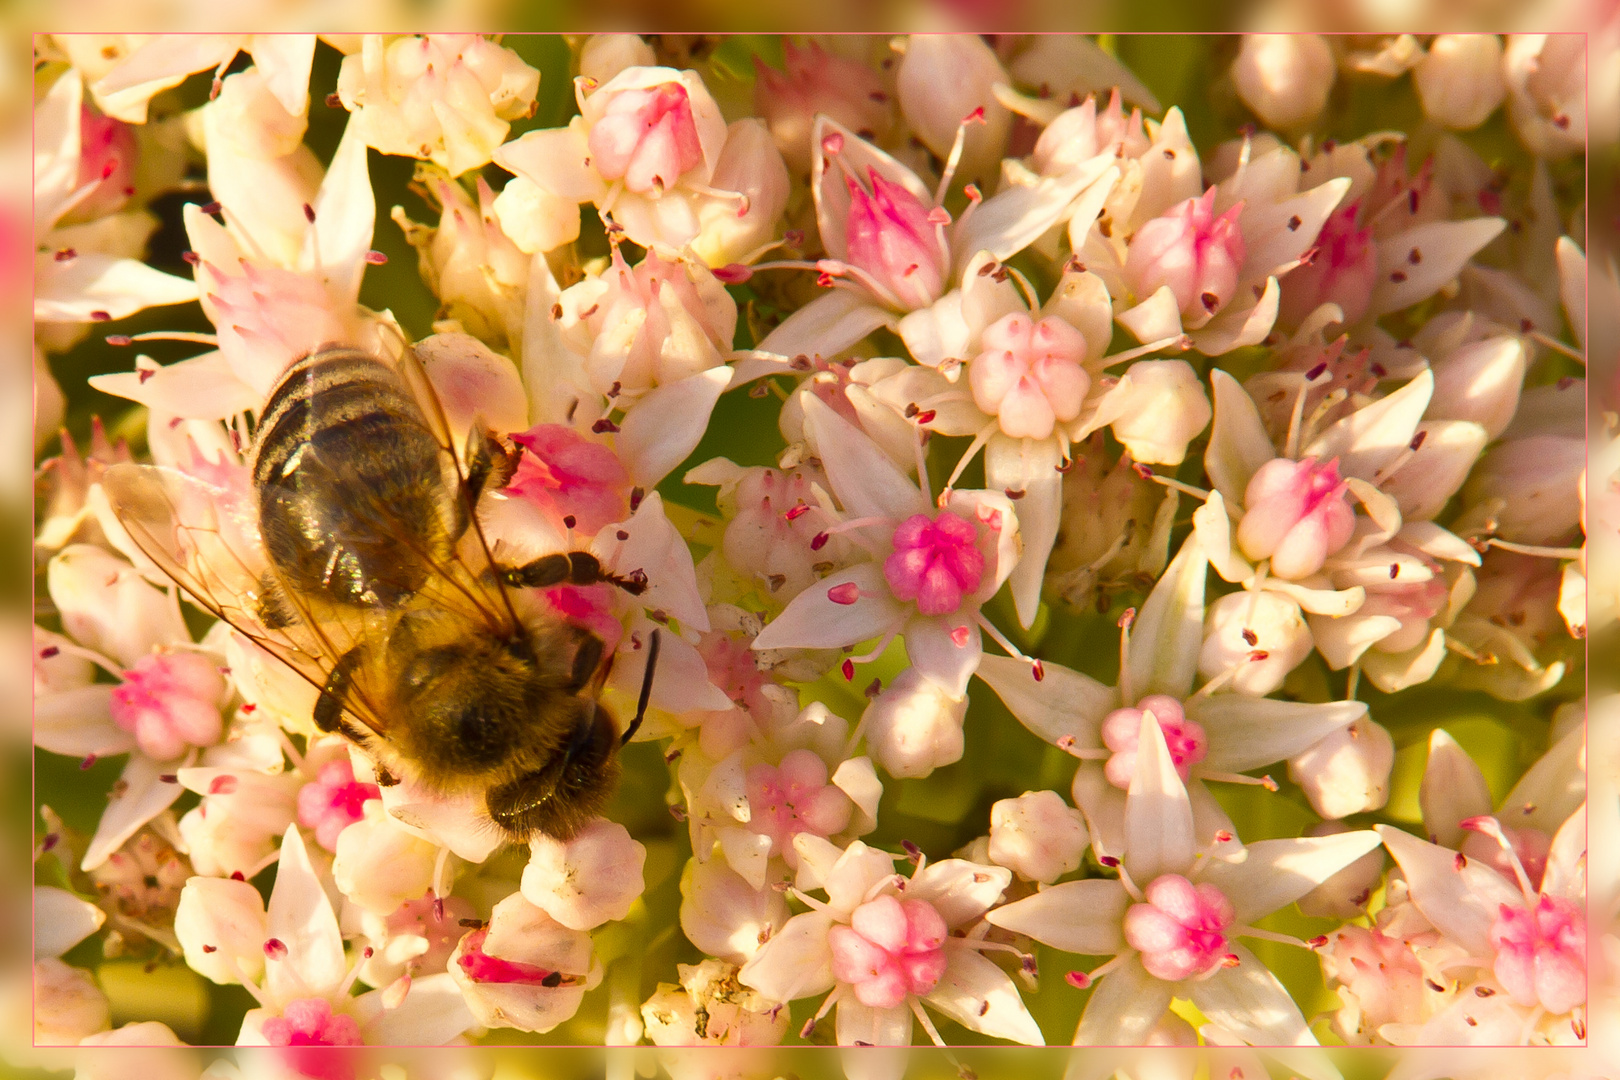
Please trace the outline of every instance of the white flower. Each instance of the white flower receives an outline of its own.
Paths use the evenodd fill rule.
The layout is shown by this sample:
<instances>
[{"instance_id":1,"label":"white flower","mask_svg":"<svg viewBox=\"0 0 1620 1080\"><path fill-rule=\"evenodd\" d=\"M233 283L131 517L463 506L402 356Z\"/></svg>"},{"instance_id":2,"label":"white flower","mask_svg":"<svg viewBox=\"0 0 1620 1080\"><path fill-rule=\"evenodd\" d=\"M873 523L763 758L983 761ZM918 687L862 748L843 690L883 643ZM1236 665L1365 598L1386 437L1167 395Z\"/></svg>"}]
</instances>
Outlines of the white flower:
<instances>
[{"instance_id":1,"label":"white flower","mask_svg":"<svg viewBox=\"0 0 1620 1080\"><path fill-rule=\"evenodd\" d=\"M530 858L522 877L522 896L564 926L578 930L591 930L605 922L625 918L644 890L642 871L647 849L632 838L622 824L598 818L567 843L540 834L530 839Z\"/></svg>"},{"instance_id":2,"label":"white flower","mask_svg":"<svg viewBox=\"0 0 1620 1080\"><path fill-rule=\"evenodd\" d=\"M344 57L336 90L344 106L350 110L366 144L382 152L429 159L455 176L487 163L508 132L511 120L532 114L541 74L521 61L514 52L478 35L440 35L406 36L387 41L380 35L365 35L360 51Z\"/></svg>"},{"instance_id":3,"label":"white flower","mask_svg":"<svg viewBox=\"0 0 1620 1080\"><path fill-rule=\"evenodd\" d=\"M1055 791L1028 791L1018 798L999 800L991 808L988 853L993 863L1010 868L1022 878L1047 884L1079 868L1089 837L1081 813L1066 803Z\"/></svg>"},{"instance_id":4,"label":"white flower","mask_svg":"<svg viewBox=\"0 0 1620 1080\"><path fill-rule=\"evenodd\" d=\"M1315 1045L1315 1041L1291 996L1271 972L1234 938L1244 935L1276 937L1253 929L1253 921L1300 898L1334 873L1377 846L1379 836L1369 830L1329 837L1259 841L1232 855L1211 854L1194 832L1193 809L1158 724L1145 715L1125 813L1126 841L1120 879L1089 879L1059 884L988 913L989 922L1067 952L1114 956L1098 970L1070 975L1077 985L1088 986L1107 975L1088 1000L1074 1043L1142 1044L1177 996L1189 999L1214 1023L1250 1044Z\"/></svg>"},{"instance_id":5,"label":"white flower","mask_svg":"<svg viewBox=\"0 0 1620 1080\"><path fill-rule=\"evenodd\" d=\"M1305 126L1317 118L1324 109L1334 82L1335 65L1332 51L1326 39L1314 34L1245 34L1231 73L1241 98L1267 126L1288 129Z\"/></svg>"},{"instance_id":6,"label":"white flower","mask_svg":"<svg viewBox=\"0 0 1620 1080\"><path fill-rule=\"evenodd\" d=\"M449 960L449 973L480 1025L544 1033L576 1013L586 991L600 983L603 971L588 934L562 926L516 892L497 903L488 924L465 935Z\"/></svg>"},{"instance_id":7,"label":"white flower","mask_svg":"<svg viewBox=\"0 0 1620 1080\"><path fill-rule=\"evenodd\" d=\"M829 843L807 837L799 839L801 862L799 884L805 889L825 889L826 903L794 891L812 910L794 917L744 965L738 979L773 1000L788 1001L832 991L820 1007L817 1019L835 1007L839 1045L909 1046L915 1017L938 1044L940 1040L922 1007L924 1002L980 1034L1038 1046L1044 1040L1009 977L981 954L982 948L1005 948L985 940L982 917L1011 881L1011 871L955 859L929 865L923 859L909 879L895 873L893 857L857 841L842 851Z\"/></svg>"}]
</instances>

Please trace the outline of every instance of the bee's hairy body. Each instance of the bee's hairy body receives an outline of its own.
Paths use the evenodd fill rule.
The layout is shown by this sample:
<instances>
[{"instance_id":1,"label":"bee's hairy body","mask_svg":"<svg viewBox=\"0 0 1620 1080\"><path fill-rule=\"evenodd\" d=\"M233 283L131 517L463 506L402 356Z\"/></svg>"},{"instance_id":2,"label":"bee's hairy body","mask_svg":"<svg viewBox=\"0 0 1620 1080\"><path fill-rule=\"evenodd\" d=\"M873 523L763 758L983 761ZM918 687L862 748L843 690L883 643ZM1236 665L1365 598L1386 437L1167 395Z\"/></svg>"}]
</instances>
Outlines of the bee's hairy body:
<instances>
[{"instance_id":1,"label":"bee's hairy body","mask_svg":"<svg viewBox=\"0 0 1620 1080\"><path fill-rule=\"evenodd\" d=\"M366 623L371 631L334 661L314 713L318 728L341 731L377 758L384 781L397 769L442 793L482 792L493 823L518 839L538 832L569 838L606 802L617 777L618 728L587 691L601 664L601 640L545 614L518 618L501 584L533 585L614 580L584 553L554 555L515 570L490 565L467 535L479 489L506 464L486 458L465 481L397 368L357 350L336 349L314 353L291 367L266 404L249 463L258 506L259 528L271 568L261 586L261 619L267 626L292 622L292 611L338 611ZM369 702L383 729L354 723L359 700Z\"/></svg>"}]
</instances>

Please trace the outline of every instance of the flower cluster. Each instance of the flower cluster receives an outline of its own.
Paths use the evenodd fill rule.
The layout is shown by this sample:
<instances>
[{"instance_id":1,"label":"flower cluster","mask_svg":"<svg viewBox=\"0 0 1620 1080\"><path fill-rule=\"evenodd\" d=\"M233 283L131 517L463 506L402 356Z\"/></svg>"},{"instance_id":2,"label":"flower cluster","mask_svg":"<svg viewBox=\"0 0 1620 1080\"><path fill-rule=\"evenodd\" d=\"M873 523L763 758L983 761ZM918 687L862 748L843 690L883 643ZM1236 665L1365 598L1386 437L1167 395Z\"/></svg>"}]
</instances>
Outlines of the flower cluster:
<instances>
[{"instance_id":1,"label":"flower cluster","mask_svg":"<svg viewBox=\"0 0 1620 1080\"><path fill-rule=\"evenodd\" d=\"M244 1045L276 1047L304 1075L340 1075L307 1048L552 1038L665 1047L1006 1042L1192 1046L1579 1044L1604 1001L1588 986L1617 906L1613 869L1588 870L1588 830L1610 829L1615 800L1587 808L1587 766L1615 718L1581 698L1586 639L1615 619L1620 591L1597 567L1620 522L1613 433L1587 437L1583 51L1552 35L1363 39L1252 35L1232 41L1212 100L1165 107L1127 65L1141 50L1086 38L952 35L783 41L573 38L567 66L526 39L467 35L142 38L100 54L72 35L39 39L34 122L40 611L33 639L36 746L83 768L41 772L34 984L39 1042L176 1043L201 1031L157 1022L94 969L124 957L187 978ZM462 569L375 625L389 657L457 593L487 586L539 641L581 640L573 683L622 726L643 710L602 813L516 844L487 799L380 745L425 717L374 715L375 741L330 707L370 670L287 647L282 626L324 641L355 621L298 598L259 525L272 482L327 466L312 438L271 477L260 447L289 364L338 346L394 363L442 439L446 476L469 474L450 562L476 547L503 568L584 552L623 586ZM108 351L155 345L90 386L139 406L69 433L50 356L156 305L176 329L106 334ZM428 303L371 289L387 251L415 257ZM378 223L383 154L417 160L411 198ZM559 740L547 799L563 802L595 746ZM1430 123L1409 134L1384 130L1372 105L1405 94ZM190 245L177 267L145 259L160 226Z\"/></svg>"}]
</instances>

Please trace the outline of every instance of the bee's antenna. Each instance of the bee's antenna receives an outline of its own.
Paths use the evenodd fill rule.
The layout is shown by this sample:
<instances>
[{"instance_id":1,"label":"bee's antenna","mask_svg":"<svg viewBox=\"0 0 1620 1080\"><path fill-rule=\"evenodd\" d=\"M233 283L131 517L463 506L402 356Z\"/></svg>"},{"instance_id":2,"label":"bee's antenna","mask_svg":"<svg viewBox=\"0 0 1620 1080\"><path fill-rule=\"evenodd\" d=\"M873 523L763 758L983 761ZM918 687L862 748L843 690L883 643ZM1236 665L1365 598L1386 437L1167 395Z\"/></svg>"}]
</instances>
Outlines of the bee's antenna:
<instances>
[{"instance_id":1,"label":"bee's antenna","mask_svg":"<svg viewBox=\"0 0 1620 1080\"><path fill-rule=\"evenodd\" d=\"M643 680L639 696L637 710L633 719L621 738L621 745L627 744L642 723L648 707L659 650L660 640L660 631L656 628L651 631Z\"/></svg>"}]
</instances>

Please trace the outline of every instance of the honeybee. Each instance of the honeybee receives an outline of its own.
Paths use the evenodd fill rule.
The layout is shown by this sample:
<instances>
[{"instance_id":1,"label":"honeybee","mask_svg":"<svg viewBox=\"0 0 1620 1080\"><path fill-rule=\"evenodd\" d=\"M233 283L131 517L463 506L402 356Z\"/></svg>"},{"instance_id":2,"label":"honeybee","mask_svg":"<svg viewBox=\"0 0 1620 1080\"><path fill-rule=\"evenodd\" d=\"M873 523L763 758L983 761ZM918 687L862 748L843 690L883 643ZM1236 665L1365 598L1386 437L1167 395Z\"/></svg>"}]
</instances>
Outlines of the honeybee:
<instances>
[{"instance_id":1,"label":"honeybee","mask_svg":"<svg viewBox=\"0 0 1620 1080\"><path fill-rule=\"evenodd\" d=\"M408 347L398 364L352 348L327 348L291 365L265 402L247 459L254 505L235 508L186 472L128 463L107 470L103 483L115 513L135 544L202 606L293 668L318 689L312 717L316 729L344 734L375 762L378 783L392 786L404 775L443 795L480 795L489 820L513 841L538 833L569 839L605 804L620 772L616 751L635 732L646 710L658 642L653 634L636 716L623 733L597 698L607 674L602 639L553 615L521 590L552 585L609 582L634 595L646 589L645 574L612 575L587 551L556 552L515 567L497 563L475 514L480 494L510 478L518 455L475 421L458 460L445 416L419 363Z\"/></svg>"}]
</instances>

